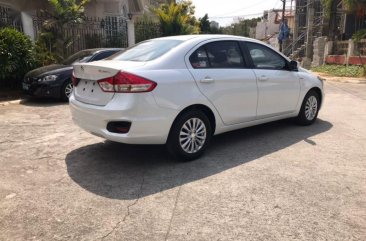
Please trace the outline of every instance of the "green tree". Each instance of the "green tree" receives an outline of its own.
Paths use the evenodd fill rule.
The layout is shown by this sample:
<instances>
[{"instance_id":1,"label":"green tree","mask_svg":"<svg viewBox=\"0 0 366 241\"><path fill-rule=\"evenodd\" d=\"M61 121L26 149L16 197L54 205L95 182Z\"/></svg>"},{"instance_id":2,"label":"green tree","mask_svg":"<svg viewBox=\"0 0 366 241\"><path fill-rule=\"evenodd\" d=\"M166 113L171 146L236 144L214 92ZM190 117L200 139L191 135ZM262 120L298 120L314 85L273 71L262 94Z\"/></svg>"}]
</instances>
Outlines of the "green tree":
<instances>
[{"instance_id":1,"label":"green tree","mask_svg":"<svg viewBox=\"0 0 366 241\"><path fill-rule=\"evenodd\" d=\"M70 24L77 24L82 23L85 17L84 13L85 7L89 2L91 0L48 0L52 7L52 11L45 11L49 17L43 24L43 32L42 30L40 41L44 41L42 45L49 48L50 52L54 53L61 59L66 58L67 49L77 37L76 34L72 34L72 36L68 36L63 32L68 26Z\"/></svg>"},{"instance_id":2,"label":"green tree","mask_svg":"<svg viewBox=\"0 0 366 241\"><path fill-rule=\"evenodd\" d=\"M172 2L169 4L163 4L158 8L154 10L160 22L163 36L181 35L188 34L194 34L199 33L199 29L197 21L194 16L194 6L191 1L181 1L176 3Z\"/></svg>"},{"instance_id":3,"label":"green tree","mask_svg":"<svg viewBox=\"0 0 366 241\"><path fill-rule=\"evenodd\" d=\"M229 26L221 28L223 33L227 34L240 36L249 37L250 29L256 27L258 22L262 19L260 18L254 18L252 19L243 19L236 23L234 23Z\"/></svg>"},{"instance_id":4,"label":"green tree","mask_svg":"<svg viewBox=\"0 0 366 241\"><path fill-rule=\"evenodd\" d=\"M341 0L341 1L346 9L346 10L350 12L354 12L360 9L366 10L366 0ZM330 16L331 10L332 12L332 7L335 2L335 1L339 1L337 0L322 0L323 5L327 15Z\"/></svg>"},{"instance_id":5,"label":"green tree","mask_svg":"<svg viewBox=\"0 0 366 241\"><path fill-rule=\"evenodd\" d=\"M205 14L204 17L200 18L199 19L200 32L203 33L211 33L210 21L209 20L208 14Z\"/></svg>"}]
</instances>

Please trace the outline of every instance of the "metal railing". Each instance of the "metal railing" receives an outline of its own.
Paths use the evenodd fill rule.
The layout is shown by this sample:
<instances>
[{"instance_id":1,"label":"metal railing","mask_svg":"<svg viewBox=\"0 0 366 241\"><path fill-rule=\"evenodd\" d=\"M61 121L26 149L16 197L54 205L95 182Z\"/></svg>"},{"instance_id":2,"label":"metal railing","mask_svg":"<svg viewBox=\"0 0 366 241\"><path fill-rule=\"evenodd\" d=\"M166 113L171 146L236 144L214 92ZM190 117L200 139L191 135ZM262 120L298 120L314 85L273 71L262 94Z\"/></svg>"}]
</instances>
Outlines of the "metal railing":
<instances>
[{"instance_id":1,"label":"metal railing","mask_svg":"<svg viewBox=\"0 0 366 241\"><path fill-rule=\"evenodd\" d=\"M77 23L67 24L61 27L56 25L46 28L45 21L51 19L52 17L43 13L38 13L33 19L33 23L36 39L42 37L47 39L47 33L50 33L48 43L49 41L51 45L54 40L54 35L58 35L62 34L64 40L67 40L68 44L65 48L66 55L70 55L78 51L89 48L112 47L119 47L124 48L128 47L127 22L125 18L118 16L108 16L104 18L92 18L88 17L81 23Z\"/></svg>"},{"instance_id":2,"label":"metal railing","mask_svg":"<svg viewBox=\"0 0 366 241\"><path fill-rule=\"evenodd\" d=\"M304 50L306 46L307 33L306 28L301 34L286 47L283 51L283 53L287 56L293 55L297 50L297 54L298 54L303 50ZM313 24L312 28L314 37L319 37L319 32L321 36L321 28L323 24L323 17L321 16L315 18Z\"/></svg>"},{"instance_id":3,"label":"metal railing","mask_svg":"<svg viewBox=\"0 0 366 241\"><path fill-rule=\"evenodd\" d=\"M20 31L23 31L21 22L20 13L8 7L0 5L0 28L3 27L11 27L16 29Z\"/></svg>"}]
</instances>

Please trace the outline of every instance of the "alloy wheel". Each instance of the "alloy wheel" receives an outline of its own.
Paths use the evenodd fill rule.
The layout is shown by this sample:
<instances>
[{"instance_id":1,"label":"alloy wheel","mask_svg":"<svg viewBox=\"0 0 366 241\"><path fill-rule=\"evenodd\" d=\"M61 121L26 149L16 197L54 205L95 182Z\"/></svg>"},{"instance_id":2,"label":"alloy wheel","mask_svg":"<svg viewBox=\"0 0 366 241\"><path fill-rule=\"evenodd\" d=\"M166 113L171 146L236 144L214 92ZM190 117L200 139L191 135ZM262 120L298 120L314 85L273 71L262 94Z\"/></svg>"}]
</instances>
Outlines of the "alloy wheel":
<instances>
[{"instance_id":1,"label":"alloy wheel","mask_svg":"<svg viewBox=\"0 0 366 241\"><path fill-rule=\"evenodd\" d=\"M307 119L308 120L310 121L314 119L317 113L318 107L318 102L315 96L310 96L307 101L305 107L305 115Z\"/></svg>"},{"instance_id":2,"label":"alloy wheel","mask_svg":"<svg viewBox=\"0 0 366 241\"><path fill-rule=\"evenodd\" d=\"M65 94L67 98L69 98L73 90L73 86L72 83L68 83L65 88Z\"/></svg>"},{"instance_id":3,"label":"alloy wheel","mask_svg":"<svg viewBox=\"0 0 366 241\"><path fill-rule=\"evenodd\" d=\"M185 152L190 153L195 153L199 151L204 145L206 140L207 134L206 126L202 120L198 118L191 118L186 121L183 125L180 131L179 136L179 142L181 147Z\"/></svg>"}]
</instances>

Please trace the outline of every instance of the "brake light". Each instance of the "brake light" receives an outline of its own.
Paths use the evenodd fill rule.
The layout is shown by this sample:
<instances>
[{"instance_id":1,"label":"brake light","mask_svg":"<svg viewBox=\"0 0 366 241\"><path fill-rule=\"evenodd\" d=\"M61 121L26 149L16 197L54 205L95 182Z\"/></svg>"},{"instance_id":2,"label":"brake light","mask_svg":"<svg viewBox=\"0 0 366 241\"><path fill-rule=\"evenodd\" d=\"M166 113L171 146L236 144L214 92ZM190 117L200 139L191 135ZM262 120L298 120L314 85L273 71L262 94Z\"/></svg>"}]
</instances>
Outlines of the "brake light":
<instances>
[{"instance_id":1,"label":"brake light","mask_svg":"<svg viewBox=\"0 0 366 241\"><path fill-rule=\"evenodd\" d=\"M105 79L99 80L98 83L101 88L104 92L129 93L150 92L157 86L157 83L139 76L126 72L121 72L114 76L115 77L110 77Z\"/></svg>"},{"instance_id":2,"label":"brake light","mask_svg":"<svg viewBox=\"0 0 366 241\"><path fill-rule=\"evenodd\" d=\"M79 78L76 78L74 71L72 74L72 78L71 76L73 86L77 86L80 80Z\"/></svg>"}]
</instances>

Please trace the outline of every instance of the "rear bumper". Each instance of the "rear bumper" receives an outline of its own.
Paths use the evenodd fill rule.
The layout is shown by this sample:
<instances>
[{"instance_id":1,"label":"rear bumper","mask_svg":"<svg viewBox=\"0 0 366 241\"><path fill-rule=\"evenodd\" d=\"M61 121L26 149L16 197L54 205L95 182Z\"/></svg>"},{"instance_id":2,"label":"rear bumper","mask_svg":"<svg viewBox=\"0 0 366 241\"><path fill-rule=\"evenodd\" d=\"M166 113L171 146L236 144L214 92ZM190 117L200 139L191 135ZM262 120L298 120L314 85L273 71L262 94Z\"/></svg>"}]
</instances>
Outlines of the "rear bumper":
<instances>
[{"instance_id":1,"label":"rear bumper","mask_svg":"<svg viewBox=\"0 0 366 241\"><path fill-rule=\"evenodd\" d=\"M135 95L127 94L116 94L110 102L104 106L99 106L86 104L75 99L74 95L72 94L69 102L73 121L84 130L94 135L113 141L129 144L165 144L172 124L177 114L176 111L159 107L156 103L152 93L140 93ZM127 121L131 122L131 127L128 133L124 134L111 133L107 129L107 124L112 121Z\"/></svg>"}]
</instances>

